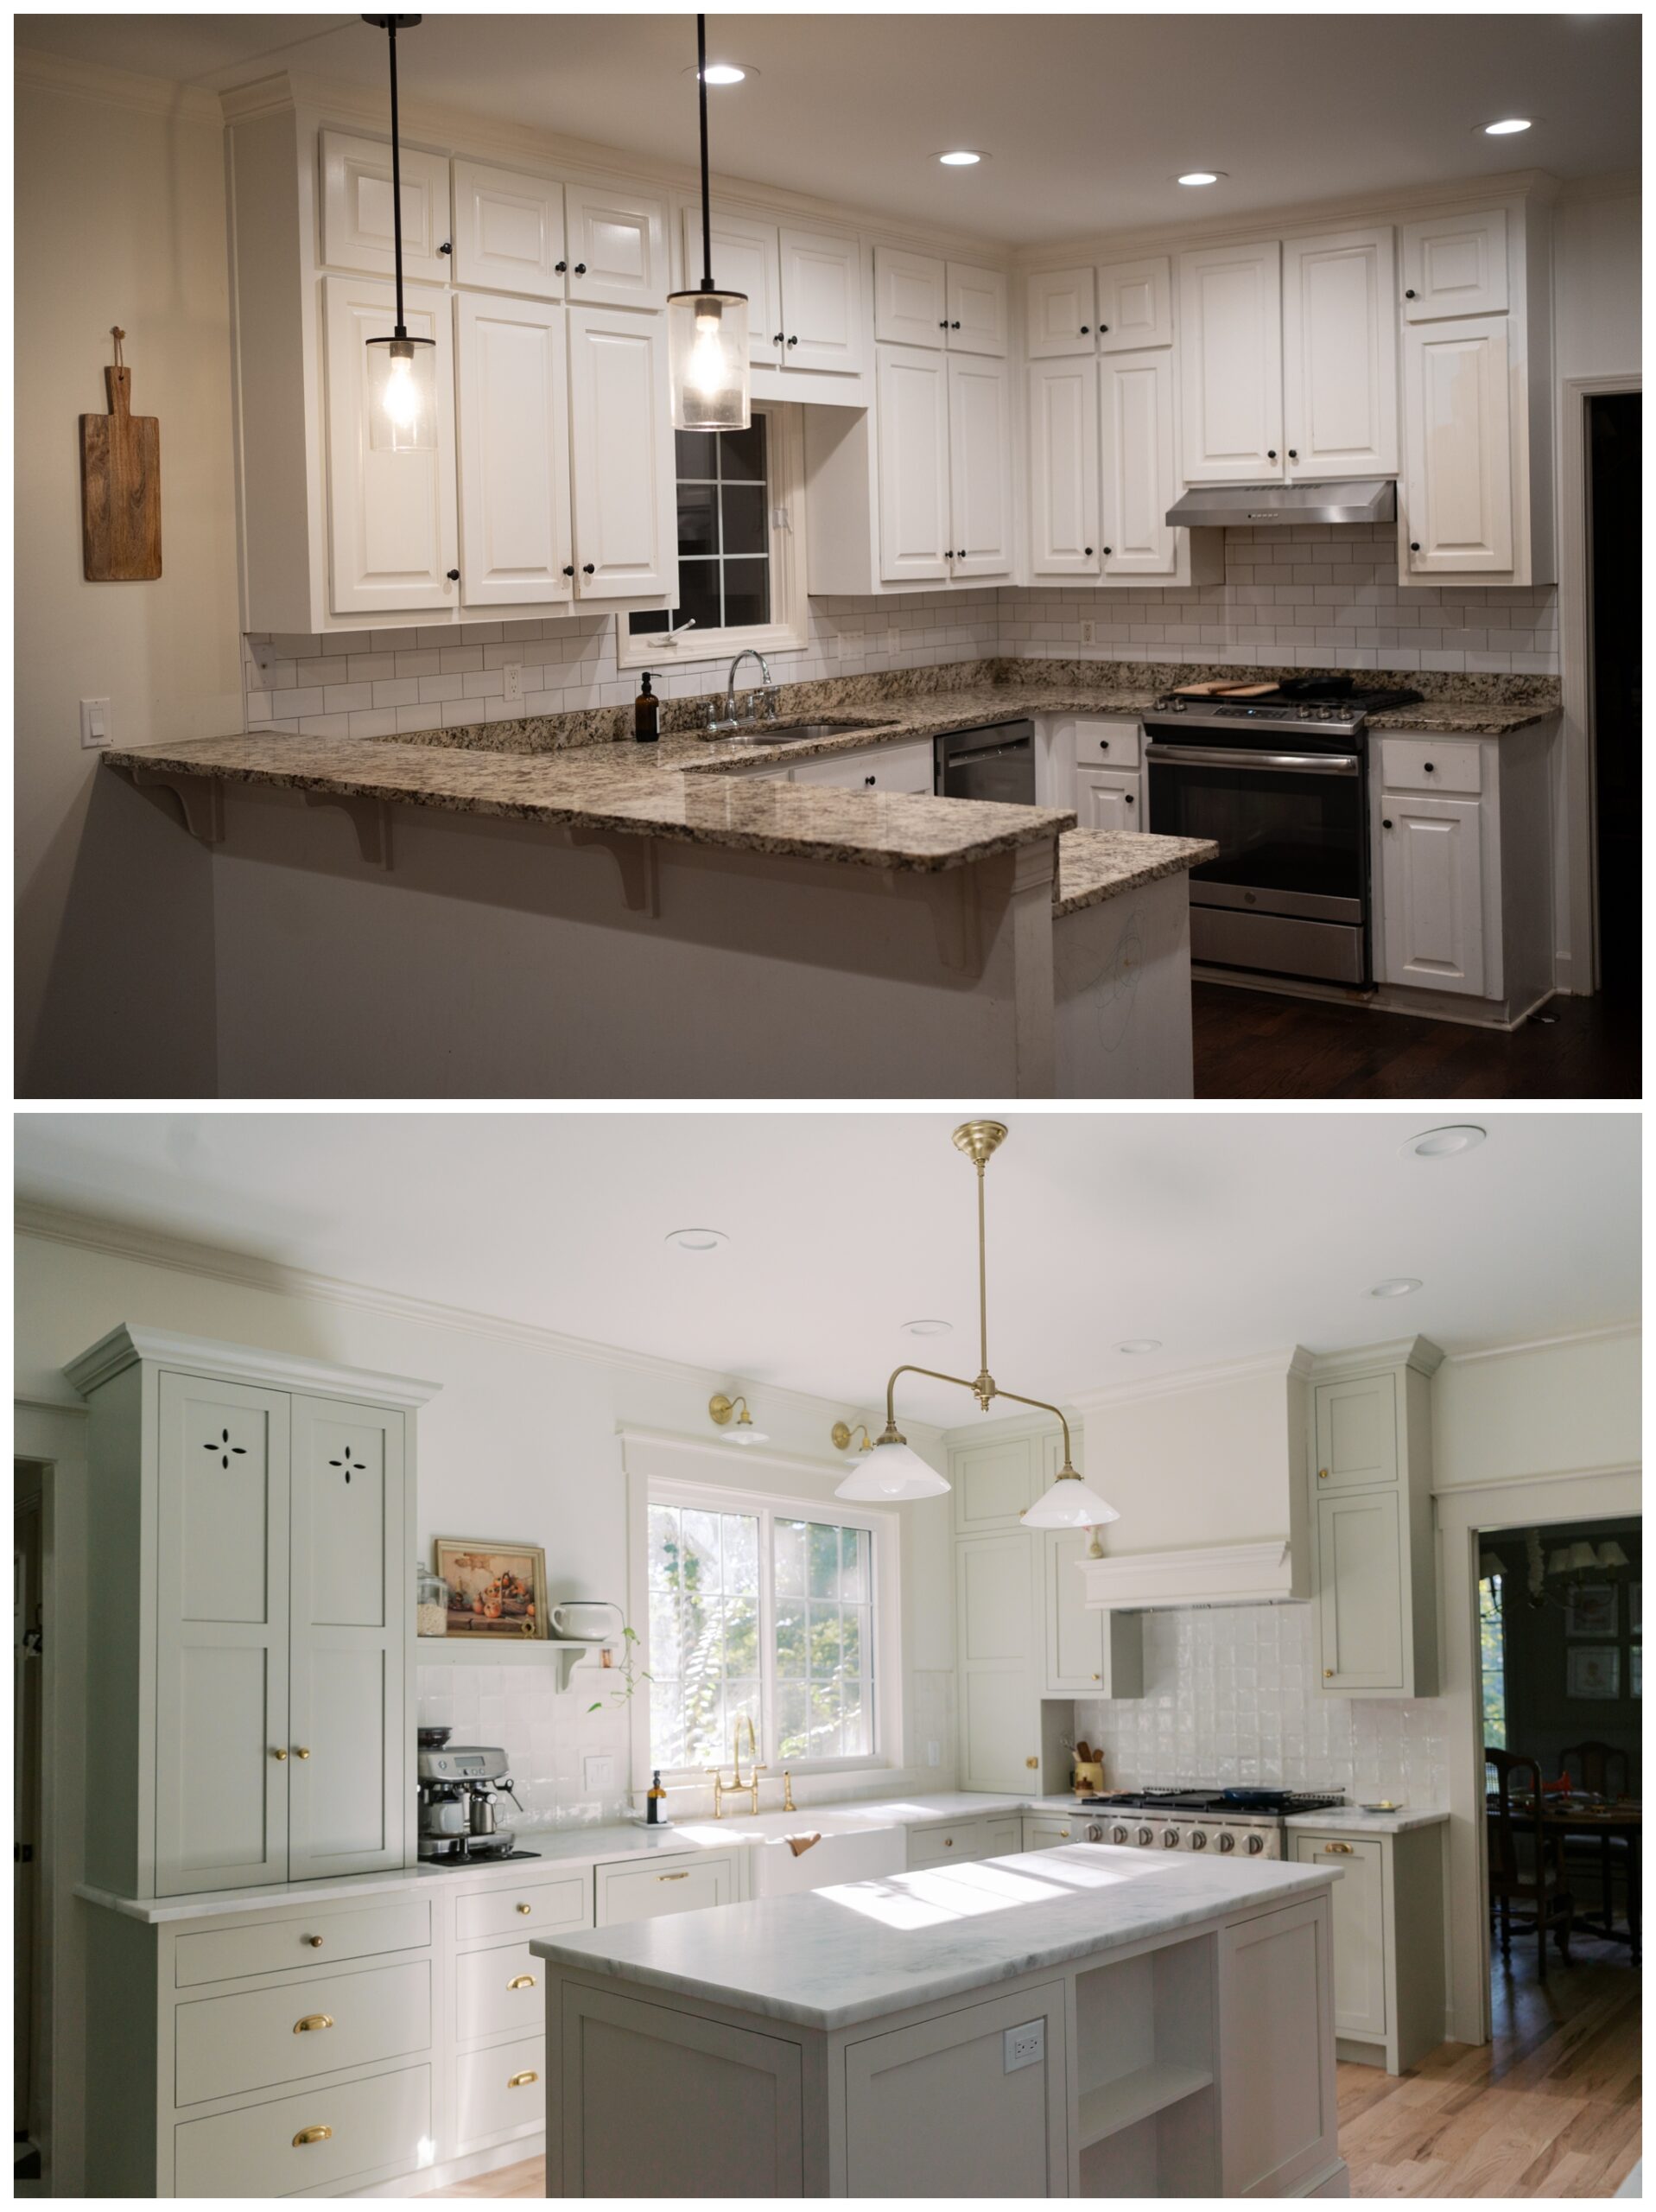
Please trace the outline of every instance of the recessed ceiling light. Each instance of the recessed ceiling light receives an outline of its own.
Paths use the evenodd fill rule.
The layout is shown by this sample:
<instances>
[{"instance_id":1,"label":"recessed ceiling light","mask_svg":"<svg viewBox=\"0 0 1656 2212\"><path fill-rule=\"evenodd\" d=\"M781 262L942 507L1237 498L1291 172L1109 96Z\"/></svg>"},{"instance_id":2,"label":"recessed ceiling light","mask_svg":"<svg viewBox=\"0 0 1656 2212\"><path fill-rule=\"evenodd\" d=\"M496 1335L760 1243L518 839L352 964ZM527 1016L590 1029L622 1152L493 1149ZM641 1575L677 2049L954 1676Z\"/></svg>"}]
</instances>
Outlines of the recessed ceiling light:
<instances>
[{"instance_id":1,"label":"recessed ceiling light","mask_svg":"<svg viewBox=\"0 0 1656 2212\"><path fill-rule=\"evenodd\" d=\"M1426 1159L1456 1156L1475 1148L1485 1141L1488 1130L1478 1125L1446 1125L1420 1133L1405 1141L1400 1149L1404 1154Z\"/></svg>"},{"instance_id":2,"label":"recessed ceiling light","mask_svg":"<svg viewBox=\"0 0 1656 2212\"><path fill-rule=\"evenodd\" d=\"M1211 186L1219 181L1228 173L1202 170L1195 170L1178 175L1176 181L1180 185L1192 188Z\"/></svg>"},{"instance_id":3,"label":"recessed ceiling light","mask_svg":"<svg viewBox=\"0 0 1656 2212\"><path fill-rule=\"evenodd\" d=\"M1532 127L1532 118L1510 118L1498 120L1482 127L1484 135L1497 136L1511 135L1524 132Z\"/></svg>"},{"instance_id":4,"label":"recessed ceiling light","mask_svg":"<svg viewBox=\"0 0 1656 2212\"><path fill-rule=\"evenodd\" d=\"M1394 1299L1409 1295L1421 1288L1423 1285L1420 1279L1399 1277L1386 1280L1373 1287L1368 1294L1375 1299Z\"/></svg>"},{"instance_id":5,"label":"recessed ceiling light","mask_svg":"<svg viewBox=\"0 0 1656 2212\"><path fill-rule=\"evenodd\" d=\"M936 159L944 166L968 167L978 164L987 157L978 150L961 149L945 151L937 154Z\"/></svg>"},{"instance_id":6,"label":"recessed ceiling light","mask_svg":"<svg viewBox=\"0 0 1656 2212\"><path fill-rule=\"evenodd\" d=\"M1114 1347L1119 1353L1134 1355L1147 1353L1161 1348L1162 1340L1147 1338L1125 1339Z\"/></svg>"},{"instance_id":7,"label":"recessed ceiling light","mask_svg":"<svg viewBox=\"0 0 1656 2212\"><path fill-rule=\"evenodd\" d=\"M730 1239L726 1234L715 1229L690 1227L679 1229L669 1233L665 1241L684 1250L699 1253L710 1251L729 1244Z\"/></svg>"},{"instance_id":8,"label":"recessed ceiling light","mask_svg":"<svg viewBox=\"0 0 1656 2212\"><path fill-rule=\"evenodd\" d=\"M917 1319L901 1325L902 1332L918 1338L935 1337L951 1332L953 1325L945 1319Z\"/></svg>"},{"instance_id":9,"label":"recessed ceiling light","mask_svg":"<svg viewBox=\"0 0 1656 2212\"><path fill-rule=\"evenodd\" d=\"M711 87L733 86L750 77L757 77L761 73L751 64L743 65L732 62L711 62L707 65L704 81ZM696 74L696 67L693 65L680 73Z\"/></svg>"}]
</instances>

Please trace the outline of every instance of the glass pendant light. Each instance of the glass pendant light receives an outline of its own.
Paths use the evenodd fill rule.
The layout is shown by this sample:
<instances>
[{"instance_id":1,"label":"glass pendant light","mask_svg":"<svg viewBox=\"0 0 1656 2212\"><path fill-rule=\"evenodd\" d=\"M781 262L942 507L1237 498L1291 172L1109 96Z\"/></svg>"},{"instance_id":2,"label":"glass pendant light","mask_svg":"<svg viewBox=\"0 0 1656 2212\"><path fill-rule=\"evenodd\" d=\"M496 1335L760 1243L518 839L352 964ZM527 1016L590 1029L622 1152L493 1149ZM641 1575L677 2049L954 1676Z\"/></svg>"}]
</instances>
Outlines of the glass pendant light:
<instances>
[{"instance_id":1,"label":"glass pendant light","mask_svg":"<svg viewBox=\"0 0 1656 2212\"><path fill-rule=\"evenodd\" d=\"M836 1487L835 1497L853 1502L907 1502L947 1494L950 1487L945 1478L926 1462L890 1424L885 1433L875 1440L872 1452L860 1455L857 1466Z\"/></svg>"},{"instance_id":2,"label":"glass pendant light","mask_svg":"<svg viewBox=\"0 0 1656 2212\"><path fill-rule=\"evenodd\" d=\"M398 29L416 27L422 19L417 16L364 16L364 22L387 31L390 59L396 320L392 334L367 340L367 391L371 448L376 451L397 453L435 452L437 447L435 340L409 336L404 323L397 38Z\"/></svg>"},{"instance_id":3,"label":"glass pendant light","mask_svg":"<svg viewBox=\"0 0 1656 2212\"><path fill-rule=\"evenodd\" d=\"M705 16L697 15L697 73L700 124L703 273L699 289L669 294L667 304L669 374L674 428L682 430L746 429L751 423L747 296L715 288L712 276Z\"/></svg>"}]
</instances>

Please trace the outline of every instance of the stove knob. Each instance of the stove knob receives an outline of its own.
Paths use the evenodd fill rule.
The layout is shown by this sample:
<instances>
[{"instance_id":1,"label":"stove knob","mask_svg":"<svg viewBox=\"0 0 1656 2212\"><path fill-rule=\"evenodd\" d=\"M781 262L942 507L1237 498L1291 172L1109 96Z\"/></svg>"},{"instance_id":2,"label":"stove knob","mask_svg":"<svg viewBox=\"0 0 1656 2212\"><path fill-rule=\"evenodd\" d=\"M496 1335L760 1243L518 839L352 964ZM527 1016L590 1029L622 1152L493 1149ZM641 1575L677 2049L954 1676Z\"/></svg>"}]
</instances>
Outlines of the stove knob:
<instances>
[{"instance_id":1,"label":"stove knob","mask_svg":"<svg viewBox=\"0 0 1656 2212\"><path fill-rule=\"evenodd\" d=\"M1126 1845L1129 1840L1129 1832L1126 1827L1118 1824L1111 1828L1111 1841L1117 1845Z\"/></svg>"},{"instance_id":2,"label":"stove knob","mask_svg":"<svg viewBox=\"0 0 1656 2212\"><path fill-rule=\"evenodd\" d=\"M1235 1840L1234 1833L1228 1830L1223 1830L1216 1836L1217 1847L1221 1854L1234 1852Z\"/></svg>"},{"instance_id":3,"label":"stove knob","mask_svg":"<svg viewBox=\"0 0 1656 2212\"><path fill-rule=\"evenodd\" d=\"M1265 1849L1265 1838L1259 1834L1250 1834L1247 1840L1247 1850L1249 1854L1257 1855Z\"/></svg>"},{"instance_id":4,"label":"stove knob","mask_svg":"<svg viewBox=\"0 0 1656 2212\"><path fill-rule=\"evenodd\" d=\"M1147 1826L1139 1827L1137 1832L1136 1840L1139 1845L1147 1847L1154 1841L1153 1831Z\"/></svg>"},{"instance_id":5,"label":"stove knob","mask_svg":"<svg viewBox=\"0 0 1656 2212\"><path fill-rule=\"evenodd\" d=\"M1093 1843L1099 1843L1104 1840L1104 1831L1099 1824L1089 1824L1085 1832L1087 1841Z\"/></svg>"},{"instance_id":6,"label":"stove knob","mask_svg":"<svg viewBox=\"0 0 1656 2212\"><path fill-rule=\"evenodd\" d=\"M1164 1830L1161 1840L1164 1847L1177 1848L1180 1841L1180 1833L1177 1827L1170 1827Z\"/></svg>"},{"instance_id":7,"label":"stove knob","mask_svg":"<svg viewBox=\"0 0 1656 2212\"><path fill-rule=\"evenodd\" d=\"M1190 1848L1199 1851L1206 1847L1208 1840L1207 1834L1199 1828L1196 1828L1190 1834Z\"/></svg>"}]
</instances>

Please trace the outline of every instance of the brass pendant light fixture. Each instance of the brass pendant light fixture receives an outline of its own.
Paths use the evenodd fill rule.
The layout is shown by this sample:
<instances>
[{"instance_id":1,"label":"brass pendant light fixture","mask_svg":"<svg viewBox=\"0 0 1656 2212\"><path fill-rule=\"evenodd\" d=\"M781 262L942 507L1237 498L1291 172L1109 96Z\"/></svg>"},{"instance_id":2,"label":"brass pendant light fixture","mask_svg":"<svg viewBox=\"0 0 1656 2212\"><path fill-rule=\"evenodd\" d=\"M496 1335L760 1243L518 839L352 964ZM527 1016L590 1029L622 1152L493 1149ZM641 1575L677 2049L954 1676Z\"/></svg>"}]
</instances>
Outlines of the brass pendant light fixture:
<instances>
[{"instance_id":1,"label":"brass pendant light fixture","mask_svg":"<svg viewBox=\"0 0 1656 2212\"><path fill-rule=\"evenodd\" d=\"M911 1364L898 1366L887 1380L887 1425L862 1464L836 1488L836 1497L858 1501L904 1501L945 1493L949 1485L907 1442L896 1426L893 1393L898 1377L911 1372L969 1389L985 1413L997 1398L1050 1413L1058 1419L1063 1434L1063 1461L1056 1478L1040 1499L1021 1516L1026 1526L1059 1529L1094 1527L1120 1518L1117 1511L1084 1482L1075 1468L1068 1421L1057 1407L1006 1390L996 1383L987 1367L987 1278L984 1180L987 1163L1009 1134L1005 1124L987 1119L963 1122L952 1135L955 1146L974 1161L977 1179L980 1357L978 1376L969 1379Z\"/></svg>"},{"instance_id":2,"label":"brass pendant light fixture","mask_svg":"<svg viewBox=\"0 0 1656 2212\"><path fill-rule=\"evenodd\" d=\"M367 340L369 434L371 450L397 453L435 452L437 447L435 345L434 339L410 337L404 322L399 119L397 54L397 30L417 27L422 19L419 15L364 16L362 21L388 33L391 134L393 234L396 297L395 322L392 334Z\"/></svg>"},{"instance_id":3,"label":"brass pendant light fixture","mask_svg":"<svg viewBox=\"0 0 1656 2212\"><path fill-rule=\"evenodd\" d=\"M751 423L748 303L746 295L716 289L712 276L705 15L696 16L703 272L699 289L670 294L666 305L673 424L677 430L746 429Z\"/></svg>"}]
</instances>

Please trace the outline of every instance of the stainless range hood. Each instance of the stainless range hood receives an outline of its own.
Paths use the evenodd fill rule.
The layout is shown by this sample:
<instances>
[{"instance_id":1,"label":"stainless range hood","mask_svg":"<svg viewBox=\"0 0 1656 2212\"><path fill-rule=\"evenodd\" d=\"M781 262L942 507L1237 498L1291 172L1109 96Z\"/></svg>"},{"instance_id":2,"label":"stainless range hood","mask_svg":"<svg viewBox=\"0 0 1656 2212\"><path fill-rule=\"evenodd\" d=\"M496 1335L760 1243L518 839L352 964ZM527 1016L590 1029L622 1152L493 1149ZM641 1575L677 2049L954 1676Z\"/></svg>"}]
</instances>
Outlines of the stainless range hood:
<instances>
[{"instance_id":1,"label":"stainless range hood","mask_svg":"<svg viewBox=\"0 0 1656 2212\"><path fill-rule=\"evenodd\" d=\"M1335 524L1396 522L1395 482L1385 478L1336 482L1212 486L1189 490L1167 511L1166 523L1177 527L1228 527L1299 524Z\"/></svg>"}]
</instances>

